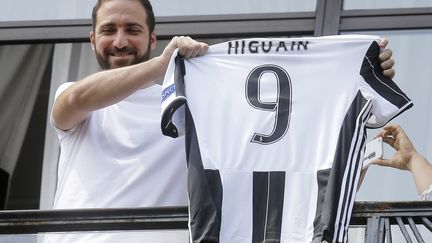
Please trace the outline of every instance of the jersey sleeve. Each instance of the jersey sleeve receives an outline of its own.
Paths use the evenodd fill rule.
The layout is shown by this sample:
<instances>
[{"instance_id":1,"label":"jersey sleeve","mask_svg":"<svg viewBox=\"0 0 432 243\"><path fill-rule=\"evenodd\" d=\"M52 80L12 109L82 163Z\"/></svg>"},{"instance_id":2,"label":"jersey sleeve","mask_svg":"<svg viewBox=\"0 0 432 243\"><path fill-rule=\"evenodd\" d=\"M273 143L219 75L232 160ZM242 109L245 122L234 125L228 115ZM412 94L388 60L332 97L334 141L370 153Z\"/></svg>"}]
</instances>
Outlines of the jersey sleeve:
<instances>
[{"instance_id":1,"label":"jersey sleeve","mask_svg":"<svg viewBox=\"0 0 432 243\"><path fill-rule=\"evenodd\" d=\"M378 128L383 126L391 120L406 110L412 107L413 103L403 91L390 79L383 75L383 71L380 65L380 61L378 58L380 48L377 42L373 41L366 53L361 66L360 74L363 80L361 83L361 90L365 97L372 100L372 115L368 122L367 126L370 128Z\"/></svg>"},{"instance_id":2,"label":"jersey sleeve","mask_svg":"<svg viewBox=\"0 0 432 243\"><path fill-rule=\"evenodd\" d=\"M184 60L181 55L177 55L177 50L173 55L169 64L163 81L162 102L162 109L161 128L164 135L175 138L184 135L185 127L185 106L186 100L184 84L184 79L185 71Z\"/></svg>"}]
</instances>

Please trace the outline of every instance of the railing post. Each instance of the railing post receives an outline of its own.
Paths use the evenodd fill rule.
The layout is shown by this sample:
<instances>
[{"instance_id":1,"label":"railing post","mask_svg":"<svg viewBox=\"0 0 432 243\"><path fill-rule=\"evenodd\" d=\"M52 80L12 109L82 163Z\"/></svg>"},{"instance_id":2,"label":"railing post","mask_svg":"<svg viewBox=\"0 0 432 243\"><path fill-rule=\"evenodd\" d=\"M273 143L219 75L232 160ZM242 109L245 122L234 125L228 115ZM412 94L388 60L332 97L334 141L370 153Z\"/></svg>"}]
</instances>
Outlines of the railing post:
<instances>
[{"instance_id":1,"label":"railing post","mask_svg":"<svg viewBox=\"0 0 432 243\"><path fill-rule=\"evenodd\" d=\"M377 243L379 240L380 217L378 216L373 216L367 219L367 225L365 235L366 242L364 243Z\"/></svg>"}]
</instances>

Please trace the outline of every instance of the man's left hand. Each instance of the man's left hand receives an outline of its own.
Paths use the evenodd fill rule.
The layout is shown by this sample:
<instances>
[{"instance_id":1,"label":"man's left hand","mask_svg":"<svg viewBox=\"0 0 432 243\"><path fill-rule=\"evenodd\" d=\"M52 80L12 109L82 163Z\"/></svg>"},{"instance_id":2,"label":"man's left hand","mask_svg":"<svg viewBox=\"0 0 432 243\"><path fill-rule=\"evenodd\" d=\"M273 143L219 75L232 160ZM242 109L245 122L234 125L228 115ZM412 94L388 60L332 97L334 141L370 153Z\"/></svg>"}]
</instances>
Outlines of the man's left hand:
<instances>
[{"instance_id":1,"label":"man's left hand","mask_svg":"<svg viewBox=\"0 0 432 243\"><path fill-rule=\"evenodd\" d=\"M393 68L393 67L395 63L393 58L392 57L392 50L390 49L386 49L386 47L388 43L388 39L384 38L382 38L380 44L379 44L382 50L380 54L379 55L379 59L381 62L381 67L383 70L383 74L390 79L392 79L395 75L395 71Z\"/></svg>"}]
</instances>

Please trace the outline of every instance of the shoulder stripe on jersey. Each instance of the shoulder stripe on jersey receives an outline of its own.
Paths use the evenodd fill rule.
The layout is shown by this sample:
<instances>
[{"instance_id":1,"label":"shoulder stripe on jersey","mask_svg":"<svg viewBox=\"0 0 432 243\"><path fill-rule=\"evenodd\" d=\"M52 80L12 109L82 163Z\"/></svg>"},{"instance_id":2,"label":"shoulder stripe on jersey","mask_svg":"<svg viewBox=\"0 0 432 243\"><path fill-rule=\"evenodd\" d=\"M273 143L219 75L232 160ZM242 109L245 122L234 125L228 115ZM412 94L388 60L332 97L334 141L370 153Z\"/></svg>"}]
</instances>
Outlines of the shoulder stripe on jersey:
<instances>
[{"instance_id":1,"label":"shoulder stripe on jersey","mask_svg":"<svg viewBox=\"0 0 432 243\"><path fill-rule=\"evenodd\" d=\"M174 77L176 88L176 95L179 96L185 96L185 87L184 76L186 75L186 71L185 67L184 58L179 54L178 54L175 59L175 64Z\"/></svg>"},{"instance_id":2,"label":"shoulder stripe on jersey","mask_svg":"<svg viewBox=\"0 0 432 243\"><path fill-rule=\"evenodd\" d=\"M361 162L354 160L361 151L361 148L364 142L364 124L369 115L371 107L370 103L362 95L359 91L350 106L346 114L340 129L338 141L332 166L327 183L323 185L325 188L320 188L317 200L317 210L314 222L314 240L320 238L329 242L337 242L339 233L340 232L344 233L347 226L344 222L345 216L350 213L349 209L354 200L354 195L352 192L355 186L350 184L357 180L357 175L356 170L357 166L361 166ZM322 178L317 178L319 182L327 178L325 171L321 172L316 176L325 176Z\"/></svg>"},{"instance_id":3,"label":"shoulder stripe on jersey","mask_svg":"<svg viewBox=\"0 0 432 243\"><path fill-rule=\"evenodd\" d=\"M369 85L378 93L383 97L393 104L399 108L401 108L411 101L401 89L390 79L383 75L383 71L380 65L380 62L378 57L380 50L379 45L374 41L370 46L365 56L360 70L360 74Z\"/></svg>"},{"instance_id":4,"label":"shoulder stripe on jersey","mask_svg":"<svg viewBox=\"0 0 432 243\"><path fill-rule=\"evenodd\" d=\"M174 80L174 84L165 89L163 92L162 100L166 99L169 95L170 92L174 92L176 97L186 97L185 94L185 84L184 80L185 70L184 58L180 55L177 55L175 59ZM185 98L181 98L173 101L167 108L163 113L161 119L161 126L162 134L175 138L179 136L178 130L172 122L172 118L176 110L180 107L186 103Z\"/></svg>"},{"instance_id":5,"label":"shoulder stripe on jersey","mask_svg":"<svg viewBox=\"0 0 432 243\"><path fill-rule=\"evenodd\" d=\"M223 191L221 178L219 170L204 170L197 136L192 116L187 106L186 107L186 135L185 139L186 149L186 156L188 164L188 183L189 205L189 226L191 242L219 242L219 238L221 226L221 218Z\"/></svg>"},{"instance_id":6,"label":"shoulder stripe on jersey","mask_svg":"<svg viewBox=\"0 0 432 243\"><path fill-rule=\"evenodd\" d=\"M383 85L387 87L387 89L400 96L408 102L411 100L399 89L395 89L385 82L378 76L374 66L372 63L372 62L368 56L365 56L365 62L366 60L372 70L372 73L376 81ZM389 80L391 79L386 79Z\"/></svg>"},{"instance_id":7,"label":"shoulder stripe on jersey","mask_svg":"<svg viewBox=\"0 0 432 243\"><path fill-rule=\"evenodd\" d=\"M362 163L361 155L363 154L363 149L366 139L366 131L365 131L367 120L369 119L372 106L372 102L368 101L365 105L361 112L356 120L356 124L357 128L356 133L351 142L350 157L348 158L347 165L348 168L345 171L344 181L342 185L343 191L343 204L338 213L340 212L340 214L336 220L336 222L339 222L339 227L338 231L335 231L335 235L338 235L336 242L347 242L349 222L350 217L355 198L356 190L357 185L361 169Z\"/></svg>"}]
</instances>

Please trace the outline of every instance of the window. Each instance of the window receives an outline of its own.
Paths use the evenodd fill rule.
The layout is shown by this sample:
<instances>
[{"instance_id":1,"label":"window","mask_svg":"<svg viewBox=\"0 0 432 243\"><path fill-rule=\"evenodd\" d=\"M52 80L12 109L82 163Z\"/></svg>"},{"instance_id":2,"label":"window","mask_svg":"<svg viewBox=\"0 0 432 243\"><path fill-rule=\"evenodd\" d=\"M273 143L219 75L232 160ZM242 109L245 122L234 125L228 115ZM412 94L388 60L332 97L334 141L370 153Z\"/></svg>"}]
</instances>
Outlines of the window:
<instances>
[{"instance_id":1,"label":"window","mask_svg":"<svg viewBox=\"0 0 432 243\"><path fill-rule=\"evenodd\" d=\"M345 0L343 6L344 4L344 9L348 10L349 9L377 9L400 8L413 8L428 7L432 7L432 1L428 0L364 0L360 1L356 0Z\"/></svg>"},{"instance_id":2,"label":"window","mask_svg":"<svg viewBox=\"0 0 432 243\"><path fill-rule=\"evenodd\" d=\"M152 1L156 17L157 16L169 16L192 15L204 15L227 14L238 14L261 13L271 13L292 12L315 11L316 0L295 1L277 0L268 1L256 0L239 0L235 1L227 0L211 1L189 0L179 0L175 1L165 0Z\"/></svg>"}]
</instances>

